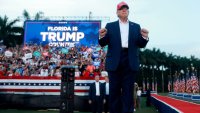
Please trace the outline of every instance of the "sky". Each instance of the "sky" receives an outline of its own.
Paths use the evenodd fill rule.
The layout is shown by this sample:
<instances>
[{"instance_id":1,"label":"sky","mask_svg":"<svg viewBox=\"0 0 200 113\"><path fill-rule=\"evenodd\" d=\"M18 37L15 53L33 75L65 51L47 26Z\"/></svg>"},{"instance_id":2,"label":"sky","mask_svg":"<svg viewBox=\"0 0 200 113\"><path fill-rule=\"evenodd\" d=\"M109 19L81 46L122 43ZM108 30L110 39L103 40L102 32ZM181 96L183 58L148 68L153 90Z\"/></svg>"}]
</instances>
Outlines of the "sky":
<instances>
[{"instance_id":1,"label":"sky","mask_svg":"<svg viewBox=\"0 0 200 113\"><path fill-rule=\"evenodd\" d=\"M129 6L129 20L140 24L141 28L145 28L149 30L149 42L146 48L150 49L155 48L159 49L164 52L168 53L172 53L174 55L185 56L189 58L193 55L198 58L200 58L200 37L198 33L200 33L200 6L200 0L124 0ZM92 12L91 16L96 17L98 16L103 17L109 17L109 20L105 19L102 22L102 28L105 27L106 23L118 20L116 13L116 5L123 0L0 0L0 16L2 17L6 14L9 18L9 20L12 20L22 16L23 10L25 9L33 16L40 11L44 12L44 16L50 17L53 16L81 16L85 17L89 16L89 12Z\"/></svg>"}]
</instances>

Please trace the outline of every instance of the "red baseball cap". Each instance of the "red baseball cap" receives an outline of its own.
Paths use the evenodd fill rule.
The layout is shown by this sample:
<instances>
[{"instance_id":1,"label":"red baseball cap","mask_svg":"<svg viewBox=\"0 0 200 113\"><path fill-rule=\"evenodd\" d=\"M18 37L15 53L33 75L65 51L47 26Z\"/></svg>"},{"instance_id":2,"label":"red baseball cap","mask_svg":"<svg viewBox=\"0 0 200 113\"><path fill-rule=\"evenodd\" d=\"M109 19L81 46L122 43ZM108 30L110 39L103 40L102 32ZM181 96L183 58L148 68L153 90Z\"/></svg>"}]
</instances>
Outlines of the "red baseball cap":
<instances>
[{"instance_id":1,"label":"red baseball cap","mask_svg":"<svg viewBox=\"0 0 200 113\"><path fill-rule=\"evenodd\" d=\"M117 10L121 10L123 8L121 7L126 7L128 10L129 8L128 4L123 1L121 2L117 5Z\"/></svg>"}]
</instances>

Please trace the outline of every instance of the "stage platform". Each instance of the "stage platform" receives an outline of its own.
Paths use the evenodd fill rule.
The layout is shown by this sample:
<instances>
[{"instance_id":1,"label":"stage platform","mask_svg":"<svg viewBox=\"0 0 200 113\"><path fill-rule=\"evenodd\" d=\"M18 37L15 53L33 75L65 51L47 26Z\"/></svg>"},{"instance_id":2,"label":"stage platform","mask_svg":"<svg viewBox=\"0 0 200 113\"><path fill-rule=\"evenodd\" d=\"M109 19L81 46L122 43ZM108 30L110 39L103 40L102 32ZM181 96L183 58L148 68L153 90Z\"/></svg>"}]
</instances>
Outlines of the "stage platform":
<instances>
[{"instance_id":1,"label":"stage platform","mask_svg":"<svg viewBox=\"0 0 200 113\"><path fill-rule=\"evenodd\" d=\"M198 104L190 102L185 101L180 99L176 99L171 97L158 95L156 94L151 94L152 98L151 97L152 103L156 108L157 108L160 113L200 113L200 104ZM182 96L182 94L176 94L177 97ZM171 94L174 96L175 96L175 94Z\"/></svg>"}]
</instances>

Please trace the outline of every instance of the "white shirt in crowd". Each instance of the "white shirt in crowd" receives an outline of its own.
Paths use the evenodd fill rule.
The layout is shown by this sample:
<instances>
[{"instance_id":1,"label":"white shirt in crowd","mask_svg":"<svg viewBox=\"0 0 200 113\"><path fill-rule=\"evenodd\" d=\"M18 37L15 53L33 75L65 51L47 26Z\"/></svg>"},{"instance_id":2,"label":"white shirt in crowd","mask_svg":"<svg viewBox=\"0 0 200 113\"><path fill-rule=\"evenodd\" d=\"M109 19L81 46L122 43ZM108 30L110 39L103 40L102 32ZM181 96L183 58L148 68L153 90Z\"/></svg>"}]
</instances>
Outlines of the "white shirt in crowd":
<instances>
[{"instance_id":1,"label":"white shirt in crowd","mask_svg":"<svg viewBox=\"0 0 200 113\"><path fill-rule=\"evenodd\" d=\"M100 91L99 88L100 90L100 86L99 82L95 82L96 90L96 96L100 96Z\"/></svg>"},{"instance_id":2,"label":"white shirt in crowd","mask_svg":"<svg viewBox=\"0 0 200 113\"><path fill-rule=\"evenodd\" d=\"M141 90L137 90L137 96L141 96L141 92L142 94Z\"/></svg>"},{"instance_id":3,"label":"white shirt in crowd","mask_svg":"<svg viewBox=\"0 0 200 113\"><path fill-rule=\"evenodd\" d=\"M75 71L75 77L80 77L80 72L79 71Z\"/></svg>"},{"instance_id":4,"label":"white shirt in crowd","mask_svg":"<svg viewBox=\"0 0 200 113\"><path fill-rule=\"evenodd\" d=\"M41 69L40 74L40 76L48 76L48 69Z\"/></svg>"}]
</instances>

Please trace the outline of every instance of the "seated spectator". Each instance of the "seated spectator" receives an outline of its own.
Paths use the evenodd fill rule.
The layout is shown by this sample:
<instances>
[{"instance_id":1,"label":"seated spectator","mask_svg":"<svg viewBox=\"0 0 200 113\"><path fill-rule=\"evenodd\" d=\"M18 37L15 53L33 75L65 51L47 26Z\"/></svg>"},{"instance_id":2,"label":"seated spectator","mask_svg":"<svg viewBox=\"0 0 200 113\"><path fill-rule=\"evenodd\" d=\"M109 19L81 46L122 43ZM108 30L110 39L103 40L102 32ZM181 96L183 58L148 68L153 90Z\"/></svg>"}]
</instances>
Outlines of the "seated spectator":
<instances>
[{"instance_id":1,"label":"seated spectator","mask_svg":"<svg viewBox=\"0 0 200 113\"><path fill-rule=\"evenodd\" d=\"M47 66L43 66L43 67L40 71L40 76L48 76L48 67Z\"/></svg>"},{"instance_id":2,"label":"seated spectator","mask_svg":"<svg viewBox=\"0 0 200 113\"><path fill-rule=\"evenodd\" d=\"M79 65L79 69L81 73L81 74L79 75L84 76L87 65L85 61L83 60L81 61L80 61Z\"/></svg>"},{"instance_id":3,"label":"seated spectator","mask_svg":"<svg viewBox=\"0 0 200 113\"><path fill-rule=\"evenodd\" d=\"M59 67L58 67L55 69L54 76L61 77L61 72Z\"/></svg>"},{"instance_id":4,"label":"seated spectator","mask_svg":"<svg viewBox=\"0 0 200 113\"><path fill-rule=\"evenodd\" d=\"M24 70L22 76L29 76L29 71L28 67L24 67Z\"/></svg>"},{"instance_id":5,"label":"seated spectator","mask_svg":"<svg viewBox=\"0 0 200 113\"><path fill-rule=\"evenodd\" d=\"M99 75L101 75L101 73L98 67L96 67L94 71L94 76Z\"/></svg>"},{"instance_id":6,"label":"seated spectator","mask_svg":"<svg viewBox=\"0 0 200 113\"><path fill-rule=\"evenodd\" d=\"M15 71L14 74L14 76L21 76L19 72L17 71Z\"/></svg>"},{"instance_id":7,"label":"seated spectator","mask_svg":"<svg viewBox=\"0 0 200 113\"><path fill-rule=\"evenodd\" d=\"M4 76L5 72L4 74L4 67L1 63L0 66L0 76Z\"/></svg>"},{"instance_id":8,"label":"seated spectator","mask_svg":"<svg viewBox=\"0 0 200 113\"><path fill-rule=\"evenodd\" d=\"M75 77L80 77L80 72L78 68L76 68L75 71Z\"/></svg>"},{"instance_id":9,"label":"seated spectator","mask_svg":"<svg viewBox=\"0 0 200 113\"><path fill-rule=\"evenodd\" d=\"M14 76L14 71L13 70L9 70L7 73L7 76Z\"/></svg>"},{"instance_id":10,"label":"seated spectator","mask_svg":"<svg viewBox=\"0 0 200 113\"><path fill-rule=\"evenodd\" d=\"M86 71L89 72L90 76L93 77L94 77L94 73L95 67L91 61L90 61L86 68Z\"/></svg>"}]
</instances>

